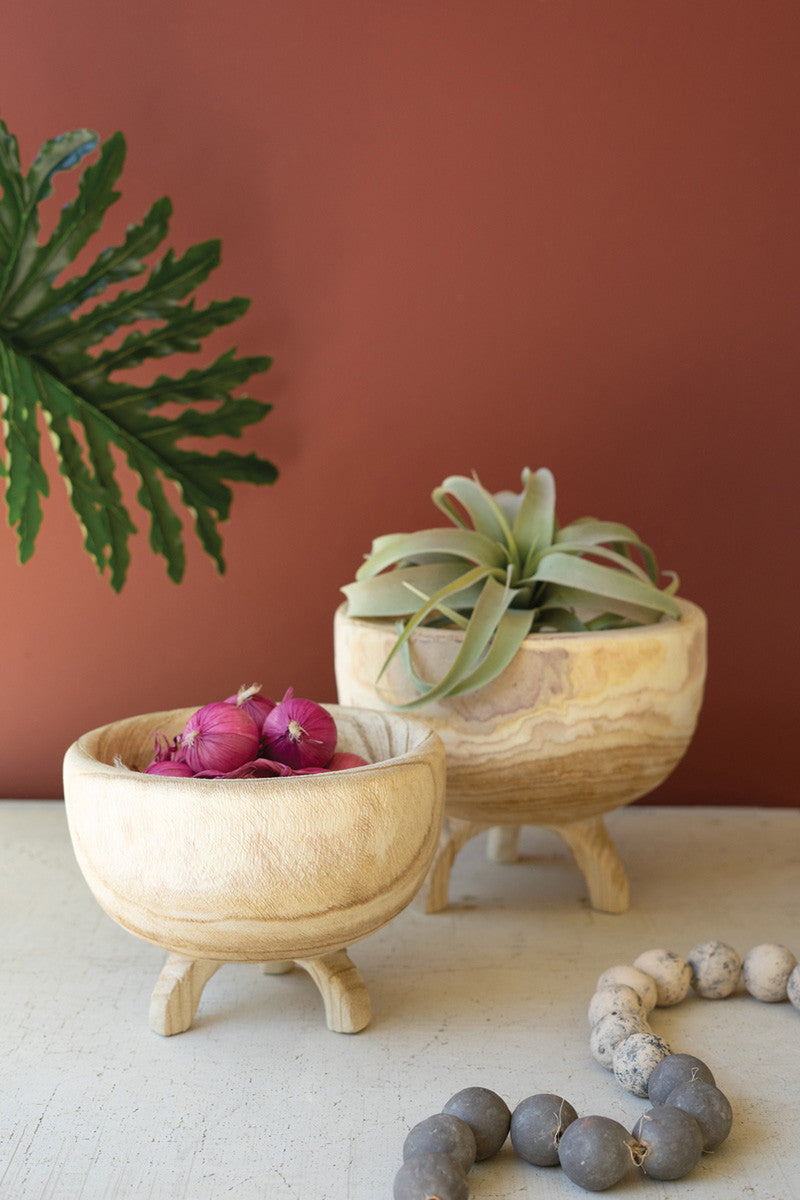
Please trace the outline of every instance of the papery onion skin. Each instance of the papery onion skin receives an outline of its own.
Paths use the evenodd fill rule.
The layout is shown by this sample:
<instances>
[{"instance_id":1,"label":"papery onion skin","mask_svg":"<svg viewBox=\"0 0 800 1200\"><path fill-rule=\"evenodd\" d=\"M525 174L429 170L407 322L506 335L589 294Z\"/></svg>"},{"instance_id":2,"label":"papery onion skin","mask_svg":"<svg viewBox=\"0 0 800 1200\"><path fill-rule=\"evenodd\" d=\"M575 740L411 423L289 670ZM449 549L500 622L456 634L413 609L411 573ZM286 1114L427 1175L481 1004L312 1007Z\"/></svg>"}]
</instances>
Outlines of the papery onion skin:
<instances>
[{"instance_id":1,"label":"papery onion skin","mask_svg":"<svg viewBox=\"0 0 800 1200\"><path fill-rule=\"evenodd\" d=\"M152 761L145 769L143 773L164 777L193 777L193 772L187 763L181 761L168 759Z\"/></svg>"},{"instance_id":2,"label":"papery onion skin","mask_svg":"<svg viewBox=\"0 0 800 1200\"><path fill-rule=\"evenodd\" d=\"M154 733L155 753L151 763L160 763L174 760L177 761L182 761L182 756L180 744L180 739L176 736L171 743L163 732L157 731Z\"/></svg>"},{"instance_id":3,"label":"papery onion skin","mask_svg":"<svg viewBox=\"0 0 800 1200\"><path fill-rule=\"evenodd\" d=\"M235 705L243 709L253 719L260 732L266 718L275 706L276 702L263 695L260 684L240 687L236 694L227 698L224 703Z\"/></svg>"},{"instance_id":4,"label":"papery onion skin","mask_svg":"<svg viewBox=\"0 0 800 1200\"><path fill-rule=\"evenodd\" d=\"M254 759L258 754L260 738L259 731L254 721L241 707L223 702L214 702L199 709L187 720L181 739L181 754L194 774L207 771L223 775L235 770Z\"/></svg>"},{"instance_id":5,"label":"papery onion skin","mask_svg":"<svg viewBox=\"0 0 800 1200\"><path fill-rule=\"evenodd\" d=\"M248 762L229 772L219 774L211 770L199 772L193 777L197 778L224 779L265 778L291 775L294 773L290 767L285 764L276 761L263 758L259 758Z\"/></svg>"},{"instance_id":6,"label":"papery onion skin","mask_svg":"<svg viewBox=\"0 0 800 1200\"><path fill-rule=\"evenodd\" d=\"M310 700L294 696L291 687L267 717L263 727L264 748L269 755L295 769L326 767L334 752L337 738L335 721L325 708Z\"/></svg>"}]
</instances>

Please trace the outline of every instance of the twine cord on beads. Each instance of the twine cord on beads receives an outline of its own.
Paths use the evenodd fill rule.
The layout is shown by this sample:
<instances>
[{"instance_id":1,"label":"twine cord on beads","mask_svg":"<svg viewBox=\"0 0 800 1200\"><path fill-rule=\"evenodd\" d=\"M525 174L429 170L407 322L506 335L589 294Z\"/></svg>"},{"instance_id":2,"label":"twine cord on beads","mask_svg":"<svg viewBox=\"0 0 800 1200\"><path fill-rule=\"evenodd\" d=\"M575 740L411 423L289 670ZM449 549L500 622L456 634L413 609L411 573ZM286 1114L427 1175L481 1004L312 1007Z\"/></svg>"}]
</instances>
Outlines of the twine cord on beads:
<instances>
[{"instance_id":1,"label":"twine cord on beads","mask_svg":"<svg viewBox=\"0 0 800 1200\"><path fill-rule=\"evenodd\" d=\"M692 1170L703 1153L720 1146L730 1132L733 1116L728 1100L716 1086L710 1067L690 1054L675 1053L650 1027L648 1018L656 1007L670 1007L684 1000L691 989L702 998L719 999L732 995L742 983L753 998L770 1004L787 1000L800 1012L800 966L791 951L776 942L755 946L742 960L732 947L721 941L706 941L694 947L685 960L670 950L645 951L632 964L616 965L601 974L589 1006L591 1055L632 1094L650 1099L653 1106L638 1119L631 1134L613 1118L594 1116L579 1118L567 1100L553 1094L542 1093L523 1099L512 1114L498 1094L479 1088L464 1091L483 1094L492 1118L494 1153L500 1148L496 1131L498 1115L507 1109L512 1143L517 1154L535 1165L560 1164L571 1181L591 1191L605 1190L621 1180L634 1165L650 1178L664 1180L681 1178ZM419 1155L407 1158L394 1180L394 1200L469 1200L468 1174L432 1137ZM463 1113L477 1140L485 1135L479 1103ZM462 1093L445 1104L446 1111ZM542 1154L541 1145L549 1139L550 1144Z\"/></svg>"}]
</instances>

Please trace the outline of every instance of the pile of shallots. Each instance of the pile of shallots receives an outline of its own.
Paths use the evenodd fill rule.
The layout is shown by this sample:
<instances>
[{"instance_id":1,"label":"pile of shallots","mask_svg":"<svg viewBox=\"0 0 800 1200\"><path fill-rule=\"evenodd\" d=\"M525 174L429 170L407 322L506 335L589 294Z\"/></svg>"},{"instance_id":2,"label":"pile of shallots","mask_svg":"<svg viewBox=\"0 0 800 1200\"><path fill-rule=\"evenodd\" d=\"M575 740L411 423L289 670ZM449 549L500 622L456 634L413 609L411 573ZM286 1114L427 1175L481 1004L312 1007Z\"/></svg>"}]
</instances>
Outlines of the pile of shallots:
<instances>
[{"instance_id":1,"label":"pile of shallots","mask_svg":"<svg viewBox=\"0 0 800 1200\"><path fill-rule=\"evenodd\" d=\"M353 753L335 752L337 731L333 716L323 707L311 700L295 697L291 687L278 704L261 694L260 685L255 684L220 702L211 703L197 710L187 721L183 731L170 742L163 733L155 732L156 754L144 772L161 776L230 779L283 776L334 771L365 765L365 759Z\"/></svg>"}]
</instances>

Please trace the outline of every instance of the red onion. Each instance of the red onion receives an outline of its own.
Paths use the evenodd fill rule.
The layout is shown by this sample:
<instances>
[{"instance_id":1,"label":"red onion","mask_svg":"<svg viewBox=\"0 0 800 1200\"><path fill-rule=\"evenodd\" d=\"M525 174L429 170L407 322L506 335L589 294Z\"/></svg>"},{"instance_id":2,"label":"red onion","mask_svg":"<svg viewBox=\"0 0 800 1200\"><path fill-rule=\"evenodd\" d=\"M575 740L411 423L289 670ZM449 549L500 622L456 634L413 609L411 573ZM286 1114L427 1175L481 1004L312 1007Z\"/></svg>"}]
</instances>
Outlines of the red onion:
<instances>
[{"instance_id":1,"label":"red onion","mask_svg":"<svg viewBox=\"0 0 800 1200\"><path fill-rule=\"evenodd\" d=\"M288 772L293 775L301 775L325 773L350 769L368 764L367 760L354 753L346 752L336 752L324 767L313 766L295 769Z\"/></svg>"},{"instance_id":2,"label":"red onion","mask_svg":"<svg viewBox=\"0 0 800 1200\"><path fill-rule=\"evenodd\" d=\"M235 695L228 697L225 702L241 708L252 718L259 730L262 729L265 719L275 706L275 702L261 694L261 684L253 684L248 687L242 686Z\"/></svg>"},{"instance_id":3,"label":"red onion","mask_svg":"<svg viewBox=\"0 0 800 1200\"><path fill-rule=\"evenodd\" d=\"M368 765L367 760L357 754L349 752L337 752L332 756L327 765L327 770L335 771L355 768L361 766Z\"/></svg>"},{"instance_id":4,"label":"red onion","mask_svg":"<svg viewBox=\"0 0 800 1200\"><path fill-rule=\"evenodd\" d=\"M334 752L337 736L334 719L322 706L310 700L294 697L293 689L289 688L283 700L274 707L265 720L262 732L265 749L270 756L296 769L315 767L326 767Z\"/></svg>"},{"instance_id":5,"label":"red onion","mask_svg":"<svg viewBox=\"0 0 800 1200\"><path fill-rule=\"evenodd\" d=\"M215 702L202 707L188 719L181 737L181 754L194 774L209 771L222 775L235 770L254 759L258 752L260 739L259 730L253 720L241 707L223 702Z\"/></svg>"},{"instance_id":6,"label":"red onion","mask_svg":"<svg viewBox=\"0 0 800 1200\"><path fill-rule=\"evenodd\" d=\"M186 723L183 733L171 741L161 732L154 733L155 754L145 773L162 776L228 779L264 778L350 769L368 764L361 756L347 752L334 753L337 735L334 719L323 706L294 696L293 689L289 688L279 705L262 695L258 683L243 688L223 702L209 704L196 711Z\"/></svg>"},{"instance_id":7,"label":"red onion","mask_svg":"<svg viewBox=\"0 0 800 1200\"><path fill-rule=\"evenodd\" d=\"M327 773L350 769L361 766L368 765L367 761L357 754L346 752L340 752L333 755L325 766L313 766L288 770L290 775L305 775Z\"/></svg>"},{"instance_id":8,"label":"red onion","mask_svg":"<svg viewBox=\"0 0 800 1200\"><path fill-rule=\"evenodd\" d=\"M152 761L145 769L144 773L161 776L172 777L192 777L193 773L187 763L181 761L166 759Z\"/></svg>"}]
</instances>

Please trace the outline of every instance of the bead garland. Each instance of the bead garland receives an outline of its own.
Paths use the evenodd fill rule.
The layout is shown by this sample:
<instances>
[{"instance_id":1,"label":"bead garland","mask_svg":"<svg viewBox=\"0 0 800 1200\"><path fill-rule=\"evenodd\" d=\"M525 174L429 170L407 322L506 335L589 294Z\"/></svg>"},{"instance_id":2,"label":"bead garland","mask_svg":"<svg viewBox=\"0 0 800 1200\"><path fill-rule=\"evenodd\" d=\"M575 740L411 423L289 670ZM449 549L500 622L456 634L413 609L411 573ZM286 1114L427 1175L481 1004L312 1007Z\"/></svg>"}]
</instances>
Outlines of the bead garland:
<instances>
[{"instance_id":1,"label":"bead garland","mask_svg":"<svg viewBox=\"0 0 800 1200\"><path fill-rule=\"evenodd\" d=\"M589 1005L590 1049L593 1057L631 1094L650 1099L652 1107L639 1118L631 1132L612 1118L592 1115L581 1118L564 1098L547 1092L527 1097L512 1111L499 1095L483 1087L467 1088L450 1098L439 1113L420 1122L409 1132L403 1147L403 1163L394 1180L394 1200L469 1200L468 1173L474 1163L496 1155L510 1134L514 1151L537 1167L560 1165L569 1179L588 1191L602 1191L621 1181L633 1164L652 1179L673 1180L690 1173L703 1153L717 1148L727 1137L732 1124L732 1109L706 1064L692 1055L674 1052L650 1027L648 1019L654 1008L678 1005L692 989L700 998L719 999L732 995L742 981L751 996L767 1004L788 1000L800 1012L800 963L785 946L769 942L756 946L742 959L728 943L708 940L695 946L685 959L671 951L656 949L643 952L632 964L616 965L601 973Z\"/></svg>"}]
</instances>

